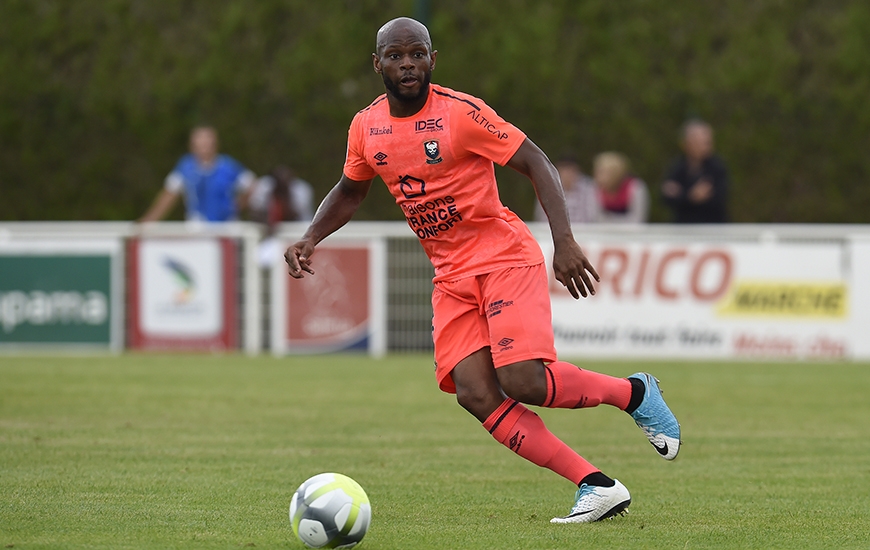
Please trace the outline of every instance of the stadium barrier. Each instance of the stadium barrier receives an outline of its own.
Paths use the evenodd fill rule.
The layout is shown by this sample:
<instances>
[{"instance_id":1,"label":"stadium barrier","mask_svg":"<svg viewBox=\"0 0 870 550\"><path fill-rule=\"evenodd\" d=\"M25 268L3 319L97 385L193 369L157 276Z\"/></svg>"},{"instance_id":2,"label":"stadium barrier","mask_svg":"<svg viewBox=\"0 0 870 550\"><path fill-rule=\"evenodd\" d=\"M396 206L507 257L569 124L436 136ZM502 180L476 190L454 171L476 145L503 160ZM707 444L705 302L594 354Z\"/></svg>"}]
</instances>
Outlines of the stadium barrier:
<instances>
[{"instance_id":1,"label":"stadium barrier","mask_svg":"<svg viewBox=\"0 0 870 550\"><path fill-rule=\"evenodd\" d=\"M259 299L261 284L256 261L256 250L261 234L256 225L245 223L210 224L174 223L135 224L127 222L0 222L0 318L11 320L0 334L0 349L11 350L79 347L88 342L79 335L78 341L59 336L61 330L78 334L91 320L85 315L58 314L55 296L72 295L83 283L71 283L64 274L64 262L69 263L70 250L86 250L96 244L111 250L112 288L106 307L108 312L106 323L112 327L113 340L107 347L115 352L125 347L141 349L187 349L218 350L241 349L252 355L261 351L261 303ZM35 255L44 263L39 274L26 267ZM81 279L103 280L104 276L94 268ZM69 307L85 312L90 305L81 301ZM21 281L26 272L31 282ZM39 301L45 295L52 299Z\"/></svg>"},{"instance_id":2,"label":"stadium barrier","mask_svg":"<svg viewBox=\"0 0 870 550\"><path fill-rule=\"evenodd\" d=\"M306 224L282 224L269 248L264 248L260 226L242 222L223 224L88 222L48 223L0 222L0 349L13 350L62 346L66 349L240 349L247 353L305 353L364 348L376 356L389 351L431 351L431 290L433 271L412 232L404 222L353 222L323 243L314 264L319 276L290 282L280 256L284 248L302 234ZM575 234L602 277L596 296L576 302L555 281L551 287L554 326L559 354L580 357L681 358L870 358L870 340L863 335L870 322L870 225L752 225L678 226L654 224L636 227L595 225L575 226ZM553 248L546 224L529 224L549 260ZM264 251L271 259L264 268Z\"/></svg>"}]
</instances>

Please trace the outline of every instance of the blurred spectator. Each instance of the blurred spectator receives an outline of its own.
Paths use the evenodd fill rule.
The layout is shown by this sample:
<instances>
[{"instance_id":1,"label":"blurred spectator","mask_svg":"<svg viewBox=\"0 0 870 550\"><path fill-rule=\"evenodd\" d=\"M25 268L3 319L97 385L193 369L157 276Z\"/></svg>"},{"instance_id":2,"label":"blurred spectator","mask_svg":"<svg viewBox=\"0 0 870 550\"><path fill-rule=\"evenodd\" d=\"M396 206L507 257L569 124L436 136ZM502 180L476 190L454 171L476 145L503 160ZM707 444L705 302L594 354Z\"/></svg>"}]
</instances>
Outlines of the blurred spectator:
<instances>
[{"instance_id":1,"label":"blurred spectator","mask_svg":"<svg viewBox=\"0 0 870 550\"><path fill-rule=\"evenodd\" d=\"M705 122L697 119L691 119L684 124L682 130L682 146L684 154L674 161L667 174L661 188L663 200L671 208L675 223L722 223L728 221L727 212L727 196L729 184L728 170L723 160L714 153L713 132L711 126Z\"/></svg>"},{"instance_id":2,"label":"blurred spectator","mask_svg":"<svg viewBox=\"0 0 870 550\"><path fill-rule=\"evenodd\" d=\"M590 177L583 173L576 159L569 157L563 157L554 164L558 171L566 200L570 223L595 223L598 218L598 204L594 182ZM534 217L535 221L548 221L539 201L535 201L536 206Z\"/></svg>"},{"instance_id":3,"label":"blurred spectator","mask_svg":"<svg viewBox=\"0 0 870 550\"><path fill-rule=\"evenodd\" d=\"M629 161L625 155L615 152L604 152L595 157L593 165L594 182L597 188L597 198L599 205L599 216L598 221L608 223L643 223L647 221L649 210L649 194L645 183L630 173Z\"/></svg>"},{"instance_id":4,"label":"blurred spectator","mask_svg":"<svg viewBox=\"0 0 870 550\"><path fill-rule=\"evenodd\" d=\"M190 153L183 156L165 180L164 187L145 214L140 218L140 222L160 221L174 208L179 197L183 194L186 207L186 216L188 220L219 222L238 219L238 210L245 207L256 176L230 156L218 154L218 137L216 129L209 126L199 126L192 129L190 136Z\"/></svg>"},{"instance_id":5,"label":"blurred spectator","mask_svg":"<svg viewBox=\"0 0 870 550\"><path fill-rule=\"evenodd\" d=\"M259 244L258 255L261 267L267 268L283 260L284 247L274 235L278 224L289 221L310 221L313 216L313 190L309 183L297 177L290 167L279 165L274 168L271 173L259 179L251 196L250 203L252 218L266 225L266 238Z\"/></svg>"},{"instance_id":6,"label":"blurred spectator","mask_svg":"<svg viewBox=\"0 0 870 550\"><path fill-rule=\"evenodd\" d=\"M286 221L310 221L313 216L313 188L308 182L297 177L292 169L284 165L278 165L269 174L258 179L249 202L253 220L267 224L269 234L273 233L275 224Z\"/></svg>"}]
</instances>

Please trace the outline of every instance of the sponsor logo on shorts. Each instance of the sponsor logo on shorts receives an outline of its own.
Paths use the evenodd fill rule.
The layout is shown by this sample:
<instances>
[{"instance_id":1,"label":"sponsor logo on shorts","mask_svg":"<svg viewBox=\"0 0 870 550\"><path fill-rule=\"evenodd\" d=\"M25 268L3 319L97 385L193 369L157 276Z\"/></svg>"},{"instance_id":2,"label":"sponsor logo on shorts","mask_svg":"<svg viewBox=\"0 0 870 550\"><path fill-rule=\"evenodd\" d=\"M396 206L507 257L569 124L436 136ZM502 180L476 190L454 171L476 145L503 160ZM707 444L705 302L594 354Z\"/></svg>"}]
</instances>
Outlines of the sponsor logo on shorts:
<instances>
[{"instance_id":1,"label":"sponsor logo on shorts","mask_svg":"<svg viewBox=\"0 0 870 550\"><path fill-rule=\"evenodd\" d=\"M486 313L488 318L492 318L492 317L501 313L504 308L511 306L515 303L511 300L497 300L490 303L488 307Z\"/></svg>"},{"instance_id":2,"label":"sponsor logo on shorts","mask_svg":"<svg viewBox=\"0 0 870 550\"><path fill-rule=\"evenodd\" d=\"M514 339L508 337L504 337L496 343L500 347L498 351L503 352L513 349L512 343L514 342Z\"/></svg>"}]
</instances>

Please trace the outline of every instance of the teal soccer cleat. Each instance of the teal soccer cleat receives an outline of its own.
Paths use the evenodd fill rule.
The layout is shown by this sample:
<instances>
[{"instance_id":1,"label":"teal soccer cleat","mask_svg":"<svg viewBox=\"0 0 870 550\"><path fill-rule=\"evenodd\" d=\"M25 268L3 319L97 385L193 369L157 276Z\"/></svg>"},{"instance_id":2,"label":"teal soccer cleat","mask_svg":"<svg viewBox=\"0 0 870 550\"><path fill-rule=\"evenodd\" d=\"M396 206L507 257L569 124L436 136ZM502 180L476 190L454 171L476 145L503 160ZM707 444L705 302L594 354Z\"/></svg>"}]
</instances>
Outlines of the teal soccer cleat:
<instances>
[{"instance_id":1,"label":"teal soccer cleat","mask_svg":"<svg viewBox=\"0 0 870 550\"><path fill-rule=\"evenodd\" d=\"M666 460L671 460L675 459L680 449L680 426L676 418L664 401L656 378L647 373L637 373L628 377L641 380L645 387L645 393L642 402L631 415L638 426L643 430L650 442L659 454Z\"/></svg>"},{"instance_id":2,"label":"teal soccer cleat","mask_svg":"<svg viewBox=\"0 0 870 550\"><path fill-rule=\"evenodd\" d=\"M589 523L606 519L619 514L627 513L627 509L632 500L626 487L616 479L614 486L610 487L593 486L583 483L575 494L575 503L567 516L552 518L551 523L563 524L570 523Z\"/></svg>"}]
</instances>

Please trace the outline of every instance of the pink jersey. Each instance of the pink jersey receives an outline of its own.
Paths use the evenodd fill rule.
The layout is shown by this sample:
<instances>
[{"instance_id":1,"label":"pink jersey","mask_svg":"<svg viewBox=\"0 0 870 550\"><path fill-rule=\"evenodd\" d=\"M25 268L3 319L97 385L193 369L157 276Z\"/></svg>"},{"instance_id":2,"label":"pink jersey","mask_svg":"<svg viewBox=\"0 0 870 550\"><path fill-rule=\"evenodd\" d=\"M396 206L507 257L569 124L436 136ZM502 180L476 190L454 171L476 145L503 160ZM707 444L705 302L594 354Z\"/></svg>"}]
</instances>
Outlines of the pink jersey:
<instances>
[{"instance_id":1,"label":"pink jersey","mask_svg":"<svg viewBox=\"0 0 870 550\"><path fill-rule=\"evenodd\" d=\"M409 226L417 235L435 270L435 282L451 280L488 273L507 267L536 265L544 260L539 246L524 223L500 202L493 164L506 165L527 137L519 129L504 120L478 98L432 84L426 104L420 112L411 117L397 118L390 116L386 95L381 96L355 116L350 126L344 174L352 180L364 181L380 175L402 210Z\"/></svg>"}]
</instances>

